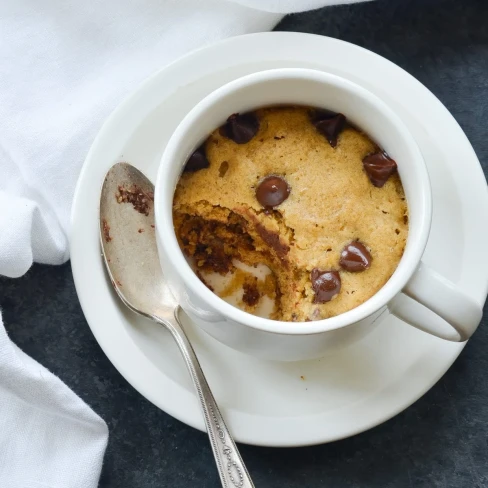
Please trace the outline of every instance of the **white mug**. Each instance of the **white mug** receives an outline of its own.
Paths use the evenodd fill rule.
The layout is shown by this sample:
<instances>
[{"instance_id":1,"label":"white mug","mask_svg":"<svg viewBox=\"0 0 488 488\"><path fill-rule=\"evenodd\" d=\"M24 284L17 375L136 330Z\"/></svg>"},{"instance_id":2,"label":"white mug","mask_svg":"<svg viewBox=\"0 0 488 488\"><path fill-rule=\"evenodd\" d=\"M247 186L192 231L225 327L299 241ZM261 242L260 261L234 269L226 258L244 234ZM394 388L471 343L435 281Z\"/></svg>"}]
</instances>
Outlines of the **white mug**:
<instances>
[{"instance_id":1,"label":"white mug","mask_svg":"<svg viewBox=\"0 0 488 488\"><path fill-rule=\"evenodd\" d=\"M391 313L417 328L446 340L465 341L473 334L481 319L482 311L477 303L457 289L455 285L421 262L431 226L432 201L429 177L422 155L413 137L400 119L382 100L365 89L343 78L317 70L288 68L258 72L235 80L215 90L195 106L180 123L165 148L160 165L155 188L156 233L162 269L171 289L184 310L196 324L216 339L237 350L268 359L291 361L318 357L360 338L369 332L380 315L388 308ZM362 129L397 162L409 209L409 232L404 253L393 275L376 294L356 308L334 317L311 322L286 322L260 318L228 304L207 288L195 274L179 247L173 226L172 209L174 191L185 163L190 155L214 129L222 125L230 114L278 104L303 105L323 108L342 113L355 125ZM406 304L401 294L414 298ZM438 315L425 313L425 306Z\"/></svg>"}]
</instances>

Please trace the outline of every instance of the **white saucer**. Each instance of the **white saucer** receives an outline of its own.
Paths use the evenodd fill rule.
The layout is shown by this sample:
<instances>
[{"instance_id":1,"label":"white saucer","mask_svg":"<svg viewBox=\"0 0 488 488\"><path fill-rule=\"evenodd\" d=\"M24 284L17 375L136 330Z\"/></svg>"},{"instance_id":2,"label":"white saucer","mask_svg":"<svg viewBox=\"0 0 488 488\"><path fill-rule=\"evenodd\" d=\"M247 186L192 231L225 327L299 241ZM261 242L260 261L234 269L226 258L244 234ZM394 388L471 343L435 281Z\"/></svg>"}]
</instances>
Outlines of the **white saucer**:
<instances>
[{"instance_id":1,"label":"white saucer","mask_svg":"<svg viewBox=\"0 0 488 488\"><path fill-rule=\"evenodd\" d=\"M399 67L372 53L350 44L325 37L294 33L264 33L233 38L190 54L157 73L114 111L98 135L88 155L79 179L72 211L71 255L75 283L86 318L98 342L117 369L138 391L163 410L184 422L203 431L204 426L198 403L183 363L173 342L163 329L126 311L117 298L104 274L98 240L98 198L103 176L112 164L121 160L130 162L154 179L162 151L171 133L189 109L213 89L239 76L264 69L280 67L308 67L332 72L353 80L379 95L402 117L416 138L425 156L432 181L434 200L433 226L424 261L443 274L480 303L484 303L488 288L488 264L481 243L487 242L486 225L480 225L488 220L488 195L484 175L471 146L461 129L443 105L422 85ZM414 402L438 381L463 349L463 344L448 343L416 330L386 314L375 331L357 344L320 360L297 363L268 362L245 356L222 345L188 323L186 327L231 430L239 442L268 446L295 446L328 442L361 432L390 418Z\"/></svg>"}]
</instances>

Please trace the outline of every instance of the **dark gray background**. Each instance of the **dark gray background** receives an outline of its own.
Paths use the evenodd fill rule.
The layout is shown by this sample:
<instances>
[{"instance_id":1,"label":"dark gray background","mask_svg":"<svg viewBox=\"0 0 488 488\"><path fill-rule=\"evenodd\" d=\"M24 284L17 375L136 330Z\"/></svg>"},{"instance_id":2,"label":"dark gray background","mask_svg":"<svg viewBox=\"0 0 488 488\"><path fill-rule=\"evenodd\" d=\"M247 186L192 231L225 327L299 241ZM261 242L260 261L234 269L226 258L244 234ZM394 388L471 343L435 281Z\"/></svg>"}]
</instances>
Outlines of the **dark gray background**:
<instances>
[{"instance_id":1,"label":"dark gray background","mask_svg":"<svg viewBox=\"0 0 488 488\"><path fill-rule=\"evenodd\" d=\"M13 341L61 378L105 419L111 431L100 487L120 488L179 487L191 488L218 487L219 483L206 436L170 417L145 400L124 380L107 359L94 339L83 316L75 293L70 265L60 267L34 266L26 276L17 280L0 279L0 304L7 329ZM276 449L242 446L242 453L257 487L278 488L318 487L473 488L488 487L488 379L488 329L485 318L476 335L444 378L418 402L395 418L368 432L333 444L299 449ZM463 127L475 149L486 173L488 169L487 115L488 99L488 3L484 0L420 0L404 1L386 0L356 5L334 7L287 17L277 26L277 30L310 32L340 38L367 48L395 62L415 76L439 97Z\"/></svg>"}]
</instances>

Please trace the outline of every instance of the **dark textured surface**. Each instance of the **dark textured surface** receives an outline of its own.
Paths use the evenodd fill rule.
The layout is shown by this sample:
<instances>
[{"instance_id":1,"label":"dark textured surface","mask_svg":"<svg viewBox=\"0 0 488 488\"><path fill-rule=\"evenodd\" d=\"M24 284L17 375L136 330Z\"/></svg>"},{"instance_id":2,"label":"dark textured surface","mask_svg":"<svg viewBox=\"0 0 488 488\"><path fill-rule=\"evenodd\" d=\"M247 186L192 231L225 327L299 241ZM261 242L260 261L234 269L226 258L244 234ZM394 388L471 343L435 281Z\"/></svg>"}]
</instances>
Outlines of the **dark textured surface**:
<instances>
[{"instance_id":1,"label":"dark textured surface","mask_svg":"<svg viewBox=\"0 0 488 488\"><path fill-rule=\"evenodd\" d=\"M206 436L169 417L140 396L116 371L96 343L83 317L75 292L69 265L58 267L34 266L26 276L17 280L0 279L0 305L4 312L4 321L12 339L25 351L59 376L107 421L111 433L100 488L172 487L199 488L220 486ZM471 488L488 487L488 380L488 328L485 319L476 335L444 378L416 404L392 420L368 432L330 445L286 450L242 446L242 452L257 487L278 488L312 487ZM436 94L454 115L468 135L486 171L488 167L488 144L486 136L488 121L488 7L487 1L454 1L428 0L402 1L386 0L365 4L338 7L287 17L276 29L281 30L311 32L339 38L361 45L397 63L415 76Z\"/></svg>"}]
</instances>

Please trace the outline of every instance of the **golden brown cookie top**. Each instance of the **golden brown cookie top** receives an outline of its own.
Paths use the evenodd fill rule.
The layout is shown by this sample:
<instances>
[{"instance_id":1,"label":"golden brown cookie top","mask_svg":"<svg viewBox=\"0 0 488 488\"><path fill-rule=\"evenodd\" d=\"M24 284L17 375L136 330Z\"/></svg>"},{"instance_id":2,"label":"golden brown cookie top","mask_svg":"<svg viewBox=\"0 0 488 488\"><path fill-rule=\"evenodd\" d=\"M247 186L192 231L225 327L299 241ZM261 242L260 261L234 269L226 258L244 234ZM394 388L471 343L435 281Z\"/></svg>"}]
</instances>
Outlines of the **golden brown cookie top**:
<instances>
[{"instance_id":1,"label":"golden brown cookie top","mask_svg":"<svg viewBox=\"0 0 488 488\"><path fill-rule=\"evenodd\" d=\"M392 275L403 253L408 232L408 213L402 186L396 171L396 163L385 154L362 132L346 124L342 115L315 112L308 108L287 106L261 109L249 114L231 116L225 126L214 131L203 145L192 155L175 191L174 216L180 243L187 253L208 264L223 263L222 269L211 266L217 272L227 269L231 259L237 256L249 265L263 262L273 271L279 290L280 303L277 318L284 320L314 320L334 316L360 305L380 289Z\"/></svg>"},{"instance_id":2,"label":"golden brown cookie top","mask_svg":"<svg viewBox=\"0 0 488 488\"><path fill-rule=\"evenodd\" d=\"M342 248L352 240L358 239L371 249L372 254L386 261L400 240L404 244L408 227L404 221L406 206L399 177L394 173L382 188L374 187L363 168L363 158L378 149L364 133L347 126L340 134L335 149L310 121L309 111L306 107L261 108L256 112L259 122L259 131L248 143L239 144L222 135L218 129L213 132L204 146L210 166L197 172L183 174L175 194L175 209L181 203L193 205L201 200L242 214L242 209L249 208L265 226L275 229L277 224L270 222L276 216L291 232L290 252L297 265L311 270L316 267L337 266ZM256 189L261 181L271 175L281 177L286 181L290 190L287 198L273 209L277 211L268 215L256 196Z\"/></svg>"}]
</instances>

